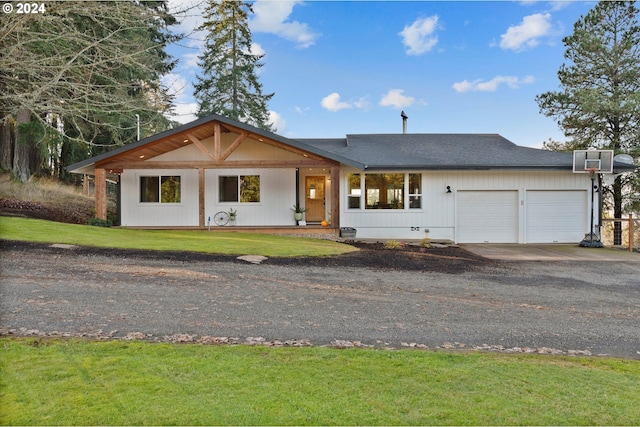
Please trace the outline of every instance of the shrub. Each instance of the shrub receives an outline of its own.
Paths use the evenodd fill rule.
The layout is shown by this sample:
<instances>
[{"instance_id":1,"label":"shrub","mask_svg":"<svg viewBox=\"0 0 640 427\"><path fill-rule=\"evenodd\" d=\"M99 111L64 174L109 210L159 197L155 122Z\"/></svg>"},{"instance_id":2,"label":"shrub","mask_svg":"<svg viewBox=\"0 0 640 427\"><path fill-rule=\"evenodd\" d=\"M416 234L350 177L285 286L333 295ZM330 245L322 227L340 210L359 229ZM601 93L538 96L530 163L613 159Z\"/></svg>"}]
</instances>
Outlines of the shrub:
<instances>
[{"instance_id":1,"label":"shrub","mask_svg":"<svg viewBox=\"0 0 640 427\"><path fill-rule=\"evenodd\" d=\"M397 240L389 240L384 243L384 248L387 249L399 249L403 247L404 245L403 243Z\"/></svg>"},{"instance_id":2,"label":"shrub","mask_svg":"<svg viewBox=\"0 0 640 427\"><path fill-rule=\"evenodd\" d=\"M105 220L94 217L95 218L91 218L88 222L88 225L102 227L112 227L113 223L110 219Z\"/></svg>"}]
</instances>

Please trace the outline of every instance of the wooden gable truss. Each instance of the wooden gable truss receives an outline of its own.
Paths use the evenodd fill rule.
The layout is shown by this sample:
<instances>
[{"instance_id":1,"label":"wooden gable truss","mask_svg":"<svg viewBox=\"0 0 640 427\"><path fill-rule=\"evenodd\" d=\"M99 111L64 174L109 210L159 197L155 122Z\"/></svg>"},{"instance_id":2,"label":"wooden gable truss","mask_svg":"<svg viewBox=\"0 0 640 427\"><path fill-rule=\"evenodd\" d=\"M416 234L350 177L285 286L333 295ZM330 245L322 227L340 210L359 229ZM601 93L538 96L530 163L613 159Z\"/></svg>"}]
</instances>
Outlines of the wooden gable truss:
<instances>
[{"instance_id":1,"label":"wooden gable truss","mask_svg":"<svg viewBox=\"0 0 640 427\"><path fill-rule=\"evenodd\" d=\"M218 121L211 121L181 132L171 132L167 135L124 151L119 152L95 162L95 195L96 217L100 219L107 219L107 195L106 186L107 174L119 174L128 169L197 169L199 173L199 227L205 228L205 169L227 168L231 169L244 168L329 168L333 182L339 182L340 163L272 138ZM249 139L298 155L305 159L287 160L227 160L240 145ZM195 145L203 157L197 160L149 160L191 144ZM332 192L331 213L334 227L339 227L339 185ZM223 150L222 133L231 133L237 135L231 144ZM201 141L213 137L213 149L212 151Z\"/></svg>"}]
</instances>

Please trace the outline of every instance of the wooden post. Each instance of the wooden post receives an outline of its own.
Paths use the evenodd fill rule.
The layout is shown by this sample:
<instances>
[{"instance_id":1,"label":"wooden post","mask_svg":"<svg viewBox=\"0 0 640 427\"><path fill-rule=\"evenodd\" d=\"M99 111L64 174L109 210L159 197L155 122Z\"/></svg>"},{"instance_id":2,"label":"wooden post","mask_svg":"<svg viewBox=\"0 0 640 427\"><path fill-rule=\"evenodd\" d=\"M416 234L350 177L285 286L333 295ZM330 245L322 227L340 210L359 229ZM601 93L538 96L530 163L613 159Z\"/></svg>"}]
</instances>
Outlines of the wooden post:
<instances>
[{"instance_id":1,"label":"wooden post","mask_svg":"<svg viewBox=\"0 0 640 427\"><path fill-rule=\"evenodd\" d=\"M199 178L198 182L199 202L199 228L204 229L205 227L205 168L199 168L198 170Z\"/></svg>"},{"instance_id":2,"label":"wooden post","mask_svg":"<svg viewBox=\"0 0 640 427\"><path fill-rule=\"evenodd\" d=\"M216 122L214 124L214 158L218 161L221 157L221 128L220 123Z\"/></svg>"},{"instance_id":3,"label":"wooden post","mask_svg":"<svg viewBox=\"0 0 640 427\"><path fill-rule=\"evenodd\" d=\"M340 170L339 166L333 166L331 170L331 226L334 228L339 229L340 225Z\"/></svg>"},{"instance_id":4,"label":"wooden post","mask_svg":"<svg viewBox=\"0 0 640 427\"><path fill-rule=\"evenodd\" d=\"M106 174L106 170L97 168L95 170L95 214L97 219L107 220L107 207Z\"/></svg>"}]
</instances>

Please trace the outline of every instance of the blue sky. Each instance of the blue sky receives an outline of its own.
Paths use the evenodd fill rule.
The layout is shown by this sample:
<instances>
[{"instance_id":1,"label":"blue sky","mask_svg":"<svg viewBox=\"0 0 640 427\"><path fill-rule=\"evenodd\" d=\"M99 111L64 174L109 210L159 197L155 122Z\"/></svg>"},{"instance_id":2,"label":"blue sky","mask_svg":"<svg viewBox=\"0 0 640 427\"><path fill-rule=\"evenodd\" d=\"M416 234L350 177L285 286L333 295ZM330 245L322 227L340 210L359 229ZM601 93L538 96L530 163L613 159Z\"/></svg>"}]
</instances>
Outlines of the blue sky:
<instances>
[{"instance_id":1,"label":"blue sky","mask_svg":"<svg viewBox=\"0 0 640 427\"><path fill-rule=\"evenodd\" d=\"M402 133L401 110L408 115L408 133L498 133L520 146L540 147L546 139L566 140L554 120L540 114L534 96L560 87L556 74L564 60L563 37L573 32L573 24L595 6L596 2L418 1L288 1L258 0L253 3L254 14L250 19L254 51L265 54L259 76L264 93L276 93L268 105L278 134L293 138L343 137L348 134L367 133ZM205 35L191 32L201 21L201 5L184 14L178 31L191 34L188 38L169 51L181 62L165 82L177 96L176 119L184 124L194 119L195 105L191 83L200 72L196 63ZM175 8L183 8L186 0L171 0Z\"/></svg>"}]
</instances>

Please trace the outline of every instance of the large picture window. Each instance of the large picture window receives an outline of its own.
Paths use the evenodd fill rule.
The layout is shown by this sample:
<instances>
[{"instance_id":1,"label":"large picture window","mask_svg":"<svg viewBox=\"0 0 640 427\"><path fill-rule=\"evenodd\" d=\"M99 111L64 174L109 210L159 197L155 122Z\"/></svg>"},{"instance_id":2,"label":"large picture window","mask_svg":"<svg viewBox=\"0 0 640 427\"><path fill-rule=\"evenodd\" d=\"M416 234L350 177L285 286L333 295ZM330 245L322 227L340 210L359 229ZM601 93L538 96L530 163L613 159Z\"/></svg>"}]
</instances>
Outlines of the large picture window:
<instances>
[{"instance_id":1,"label":"large picture window","mask_svg":"<svg viewBox=\"0 0 640 427\"><path fill-rule=\"evenodd\" d=\"M404 194L404 174L365 174L365 194L366 198L365 209L404 209L404 203L405 199Z\"/></svg>"},{"instance_id":2,"label":"large picture window","mask_svg":"<svg viewBox=\"0 0 640 427\"><path fill-rule=\"evenodd\" d=\"M241 175L239 176L219 176L219 202L225 202L255 203L260 202L260 175Z\"/></svg>"},{"instance_id":3,"label":"large picture window","mask_svg":"<svg viewBox=\"0 0 640 427\"><path fill-rule=\"evenodd\" d=\"M418 173L388 173L386 174L350 174L348 185L348 209L361 209L363 196L364 194L364 209L392 209L396 210L413 209L422 209L422 174Z\"/></svg>"},{"instance_id":4,"label":"large picture window","mask_svg":"<svg viewBox=\"0 0 640 427\"><path fill-rule=\"evenodd\" d=\"M140 179L140 202L145 203L181 203L181 176L142 176Z\"/></svg>"}]
</instances>

